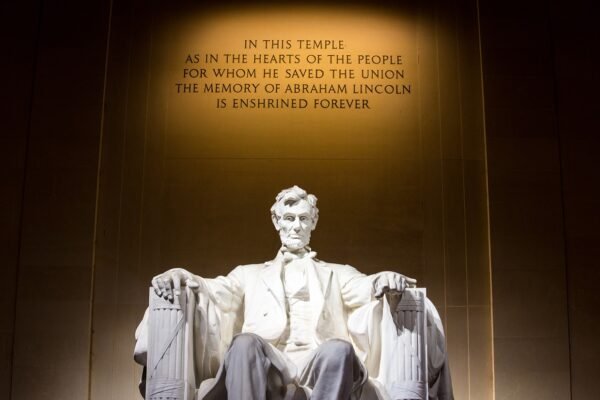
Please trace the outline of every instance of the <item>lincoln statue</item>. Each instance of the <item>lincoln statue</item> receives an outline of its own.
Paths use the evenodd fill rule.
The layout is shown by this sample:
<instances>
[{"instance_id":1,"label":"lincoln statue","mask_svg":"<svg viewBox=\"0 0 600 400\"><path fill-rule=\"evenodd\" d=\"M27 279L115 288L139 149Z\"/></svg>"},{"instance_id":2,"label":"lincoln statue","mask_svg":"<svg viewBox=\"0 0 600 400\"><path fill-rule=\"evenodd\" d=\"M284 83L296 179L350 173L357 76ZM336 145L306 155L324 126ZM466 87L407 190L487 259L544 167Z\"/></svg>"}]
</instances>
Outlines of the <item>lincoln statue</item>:
<instances>
[{"instance_id":1,"label":"lincoln statue","mask_svg":"<svg viewBox=\"0 0 600 400\"><path fill-rule=\"evenodd\" d=\"M416 291L416 281L399 273L386 271L367 276L351 266L321 261L309 246L310 238L318 223L317 197L295 186L279 193L271 209L271 219L282 243L273 260L262 263L237 266L228 275L215 278L201 277L179 267L153 277L151 294L164 304L174 303L187 293L187 304L180 312L186 316L191 332L181 350L192 375L193 399L300 399L324 400L425 399L453 400L442 322L433 304L423 296L423 312L405 315L423 315L421 329L416 316L410 324L395 311L398 304L407 304L408 292ZM146 385L150 384L149 375L159 362L149 365L148 311L136 332L135 360L145 366ZM149 390L169 398L170 384L157 379ZM415 343L422 341L424 351Z\"/></svg>"}]
</instances>

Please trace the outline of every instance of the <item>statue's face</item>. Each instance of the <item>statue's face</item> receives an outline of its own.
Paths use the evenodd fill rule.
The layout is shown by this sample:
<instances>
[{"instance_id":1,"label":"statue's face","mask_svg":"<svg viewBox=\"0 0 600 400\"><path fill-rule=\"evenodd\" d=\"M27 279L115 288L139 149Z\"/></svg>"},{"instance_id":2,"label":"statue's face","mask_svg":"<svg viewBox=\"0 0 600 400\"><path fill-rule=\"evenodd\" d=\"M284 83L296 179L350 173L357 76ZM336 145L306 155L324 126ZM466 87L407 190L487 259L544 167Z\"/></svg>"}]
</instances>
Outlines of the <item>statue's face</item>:
<instances>
[{"instance_id":1,"label":"statue's face","mask_svg":"<svg viewBox=\"0 0 600 400\"><path fill-rule=\"evenodd\" d=\"M283 246L292 251L301 249L309 244L311 235L314 225L311 215L311 206L307 201L302 200L293 205L280 205L279 211L280 217L276 223L280 236L281 241Z\"/></svg>"}]
</instances>

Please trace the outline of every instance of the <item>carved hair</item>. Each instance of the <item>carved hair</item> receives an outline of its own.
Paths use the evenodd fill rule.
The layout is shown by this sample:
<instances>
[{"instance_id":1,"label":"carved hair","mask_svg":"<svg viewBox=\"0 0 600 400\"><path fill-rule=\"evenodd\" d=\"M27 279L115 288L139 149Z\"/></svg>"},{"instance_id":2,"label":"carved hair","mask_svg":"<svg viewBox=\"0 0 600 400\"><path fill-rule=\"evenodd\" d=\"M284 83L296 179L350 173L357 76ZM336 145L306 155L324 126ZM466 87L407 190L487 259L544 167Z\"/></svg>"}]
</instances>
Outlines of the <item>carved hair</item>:
<instances>
[{"instance_id":1,"label":"carved hair","mask_svg":"<svg viewBox=\"0 0 600 400\"><path fill-rule=\"evenodd\" d=\"M276 201L272 206L270 210L273 221L279 220L282 216L278 213L280 206L285 205L291 206L302 200L307 201L311 207L311 218L315 226L318 219L317 197L312 194L308 194L305 190L295 185L293 187L282 190L276 197Z\"/></svg>"}]
</instances>

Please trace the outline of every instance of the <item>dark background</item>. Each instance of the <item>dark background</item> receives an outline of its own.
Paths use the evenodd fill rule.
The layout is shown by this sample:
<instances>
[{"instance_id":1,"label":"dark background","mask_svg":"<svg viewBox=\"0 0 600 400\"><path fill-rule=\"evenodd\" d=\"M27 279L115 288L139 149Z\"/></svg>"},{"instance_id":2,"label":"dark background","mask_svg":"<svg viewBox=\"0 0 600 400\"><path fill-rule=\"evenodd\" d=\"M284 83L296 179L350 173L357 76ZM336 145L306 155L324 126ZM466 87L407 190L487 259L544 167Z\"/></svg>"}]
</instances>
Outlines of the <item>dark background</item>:
<instances>
[{"instance_id":1,"label":"dark background","mask_svg":"<svg viewBox=\"0 0 600 400\"><path fill-rule=\"evenodd\" d=\"M532 1L458 1L441 3L438 10L476 10L479 19L487 165L493 354L493 382L467 382L468 386L494 387L496 399L592 399L596 393L595 377L600 329L596 288L599 276L597 234L600 170L593 155L598 147L599 80L597 47L598 27L591 8L584 3ZM4 286L0 296L0 397L11 399L42 399L131 398L124 394L101 395L93 385L109 382L115 362L93 349L109 349L129 360L132 348L110 335L95 335L103 320L111 318L111 307L102 308L102 296L148 277L140 272L96 269L109 263L114 249L99 243L107 226L100 207L110 204L102 195L111 192L102 174L110 174L110 164L100 164L106 144L105 116L116 96L106 96L116 78L109 76L109 63L121 56L109 50L127 48L126 43L113 43L107 39L114 35L116 16L141 7L142 2L109 1L32 1L2 6L2 69L3 75L0 159L2 166L1 256ZM117 336L132 337L131 326L139 317L139 307L130 307L112 326ZM143 214L153 206L130 197L130 203L121 205L127 218L145 220ZM133 25L153 23L130 12L127 21ZM132 240L118 245L135 245L139 231L121 233ZM463 398L492 398L489 391L482 397L467 389ZM126 381L135 382L138 369L132 365Z\"/></svg>"}]
</instances>

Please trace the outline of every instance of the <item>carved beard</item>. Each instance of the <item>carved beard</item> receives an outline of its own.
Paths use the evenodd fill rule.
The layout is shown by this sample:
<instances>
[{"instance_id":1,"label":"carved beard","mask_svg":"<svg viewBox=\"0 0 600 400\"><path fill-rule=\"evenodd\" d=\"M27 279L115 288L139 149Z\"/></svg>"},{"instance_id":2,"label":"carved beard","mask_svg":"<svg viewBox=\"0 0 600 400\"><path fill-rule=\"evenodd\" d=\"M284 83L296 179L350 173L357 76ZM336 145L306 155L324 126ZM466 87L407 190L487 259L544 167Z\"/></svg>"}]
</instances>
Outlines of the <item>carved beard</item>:
<instances>
[{"instance_id":1,"label":"carved beard","mask_svg":"<svg viewBox=\"0 0 600 400\"><path fill-rule=\"evenodd\" d=\"M309 236L306 240L301 239L297 239L285 237L284 236L281 240L283 246L291 250L301 249L305 247L309 244L310 238Z\"/></svg>"}]
</instances>

